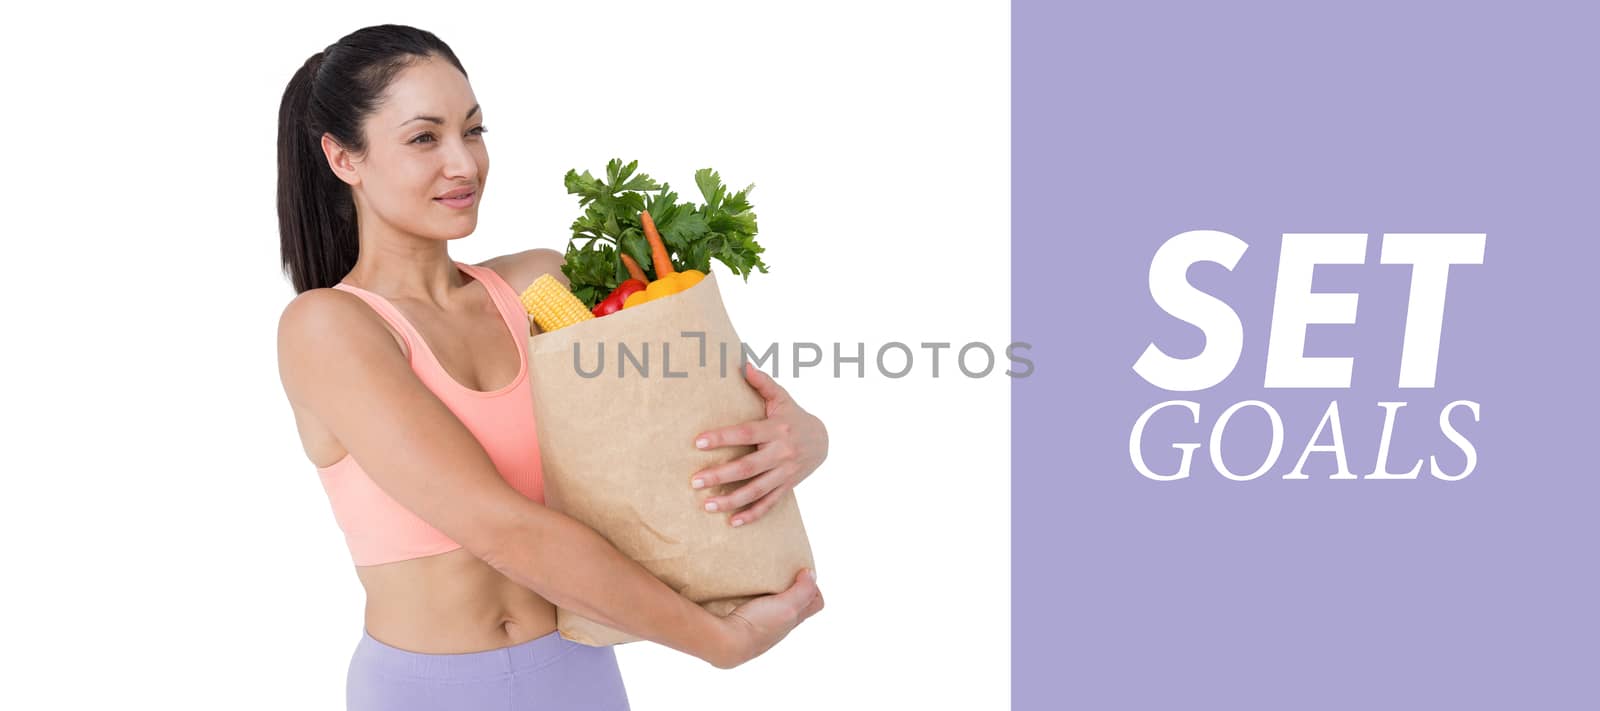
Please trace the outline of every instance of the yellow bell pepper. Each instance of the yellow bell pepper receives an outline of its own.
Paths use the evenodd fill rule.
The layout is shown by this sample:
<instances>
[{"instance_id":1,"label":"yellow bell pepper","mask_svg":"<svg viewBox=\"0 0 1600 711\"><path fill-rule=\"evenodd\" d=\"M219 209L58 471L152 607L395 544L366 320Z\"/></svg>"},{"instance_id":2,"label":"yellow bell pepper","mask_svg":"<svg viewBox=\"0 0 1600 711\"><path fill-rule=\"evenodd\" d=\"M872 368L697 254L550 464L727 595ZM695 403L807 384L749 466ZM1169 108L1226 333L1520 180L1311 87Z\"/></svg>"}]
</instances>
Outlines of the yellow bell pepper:
<instances>
[{"instance_id":1,"label":"yellow bell pepper","mask_svg":"<svg viewBox=\"0 0 1600 711\"><path fill-rule=\"evenodd\" d=\"M697 270L690 269L672 273L662 278L650 282L644 290L635 292L624 301L623 309L684 291L701 281L705 275Z\"/></svg>"}]
</instances>

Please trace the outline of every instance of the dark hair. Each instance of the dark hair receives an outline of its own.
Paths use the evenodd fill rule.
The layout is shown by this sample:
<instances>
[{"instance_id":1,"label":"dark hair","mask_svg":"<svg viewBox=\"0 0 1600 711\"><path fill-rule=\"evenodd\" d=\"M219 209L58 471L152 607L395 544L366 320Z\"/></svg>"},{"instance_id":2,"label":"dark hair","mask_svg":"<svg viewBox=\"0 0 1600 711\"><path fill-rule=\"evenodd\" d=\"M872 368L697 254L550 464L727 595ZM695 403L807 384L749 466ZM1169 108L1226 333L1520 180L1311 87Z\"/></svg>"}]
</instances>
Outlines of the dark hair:
<instances>
[{"instance_id":1,"label":"dark hair","mask_svg":"<svg viewBox=\"0 0 1600 711\"><path fill-rule=\"evenodd\" d=\"M388 24L361 28L307 59L290 80L281 100L279 117L277 205L283 266L297 293L336 285L354 267L359 251L357 219L351 188L332 173L320 144L324 132L358 157L368 149L361 125L376 109L390 82L404 69L421 60L440 55L466 75L454 52L434 34L408 26Z\"/></svg>"}]
</instances>

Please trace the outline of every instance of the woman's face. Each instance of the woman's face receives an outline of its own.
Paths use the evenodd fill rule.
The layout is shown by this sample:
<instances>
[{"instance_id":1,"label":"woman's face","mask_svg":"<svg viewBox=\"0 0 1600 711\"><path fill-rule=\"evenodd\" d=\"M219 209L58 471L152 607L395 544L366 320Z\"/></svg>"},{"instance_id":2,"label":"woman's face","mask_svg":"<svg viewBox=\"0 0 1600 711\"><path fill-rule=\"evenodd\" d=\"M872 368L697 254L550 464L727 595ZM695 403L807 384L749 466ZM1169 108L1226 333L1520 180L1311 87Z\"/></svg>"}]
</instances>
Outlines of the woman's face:
<instances>
[{"instance_id":1,"label":"woman's face","mask_svg":"<svg viewBox=\"0 0 1600 711\"><path fill-rule=\"evenodd\" d=\"M363 159L351 163L360 180L353 187L363 223L376 219L401 232L429 238L454 239L474 231L490 161L483 136L483 113L465 76L447 61L436 58L418 62L402 71L390 85L378 110L364 124L369 149ZM464 207L452 206L437 198L462 188L472 190L471 202Z\"/></svg>"}]
</instances>

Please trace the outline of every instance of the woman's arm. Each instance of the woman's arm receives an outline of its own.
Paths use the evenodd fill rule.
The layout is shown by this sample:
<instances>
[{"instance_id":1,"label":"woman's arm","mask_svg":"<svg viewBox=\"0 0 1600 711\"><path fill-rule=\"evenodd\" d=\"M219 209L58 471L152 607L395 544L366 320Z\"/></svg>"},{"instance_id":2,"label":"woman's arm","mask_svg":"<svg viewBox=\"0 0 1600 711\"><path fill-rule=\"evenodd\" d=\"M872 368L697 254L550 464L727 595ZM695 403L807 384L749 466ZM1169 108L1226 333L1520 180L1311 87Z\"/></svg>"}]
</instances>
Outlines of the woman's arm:
<instances>
[{"instance_id":1,"label":"woman's arm","mask_svg":"<svg viewBox=\"0 0 1600 711\"><path fill-rule=\"evenodd\" d=\"M414 375L400 347L368 307L355 296L330 289L315 289L298 296L285 310L279 324L279 370L287 394L326 426L381 489L470 552L549 601L624 632L668 646L723 667L743 662L740 641L732 638L726 622L683 597L584 524L522 496L502 478L482 446L453 413Z\"/></svg>"}]
</instances>

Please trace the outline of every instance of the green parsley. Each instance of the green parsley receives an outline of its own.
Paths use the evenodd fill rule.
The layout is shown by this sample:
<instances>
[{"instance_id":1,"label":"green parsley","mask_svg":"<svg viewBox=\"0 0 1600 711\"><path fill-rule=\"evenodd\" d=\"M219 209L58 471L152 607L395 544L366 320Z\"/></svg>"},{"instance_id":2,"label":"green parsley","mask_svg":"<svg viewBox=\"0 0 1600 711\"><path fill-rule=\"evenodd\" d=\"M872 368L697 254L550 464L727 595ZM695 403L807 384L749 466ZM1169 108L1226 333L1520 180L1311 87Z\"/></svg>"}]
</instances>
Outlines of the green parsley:
<instances>
[{"instance_id":1,"label":"green parsley","mask_svg":"<svg viewBox=\"0 0 1600 711\"><path fill-rule=\"evenodd\" d=\"M583 214L574 221L562 271L570 281L572 292L591 309L629 276L618 254L619 249L632 257L649 276L655 273L650 250L640 223L640 211L648 210L668 251L674 270L694 269L710 274L710 259L716 259L747 281L753 270L769 271L759 255L765 250L756 242L757 219L747 198L754 185L730 194L717 172L707 168L696 171L695 182L704 203L681 202L667 183L658 184L646 174L635 174L637 162L609 161L604 181L585 171L568 170L564 180L568 193L578 195Z\"/></svg>"}]
</instances>

